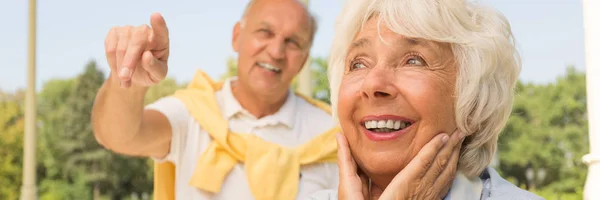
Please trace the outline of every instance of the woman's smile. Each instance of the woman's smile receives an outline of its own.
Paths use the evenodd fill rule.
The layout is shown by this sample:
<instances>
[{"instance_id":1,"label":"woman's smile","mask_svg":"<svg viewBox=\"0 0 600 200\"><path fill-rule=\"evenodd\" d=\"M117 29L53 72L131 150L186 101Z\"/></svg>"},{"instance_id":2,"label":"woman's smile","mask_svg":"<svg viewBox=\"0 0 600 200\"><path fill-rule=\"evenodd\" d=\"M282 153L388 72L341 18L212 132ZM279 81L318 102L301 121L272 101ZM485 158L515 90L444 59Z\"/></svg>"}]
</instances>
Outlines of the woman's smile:
<instances>
[{"instance_id":1,"label":"woman's smile","mask_svg":"<svg viewBox=\"0 0 600 200\"><path fill-rule=\"evenodd\" d=\"M360 123L362 131L370 140L377 141L393 140L397 138L405 133L411 128L414 123L414 120L405 117L394 115L380 115L376 116L374 115L370 115L363 118Z\"/></svg>"}]
</instances>

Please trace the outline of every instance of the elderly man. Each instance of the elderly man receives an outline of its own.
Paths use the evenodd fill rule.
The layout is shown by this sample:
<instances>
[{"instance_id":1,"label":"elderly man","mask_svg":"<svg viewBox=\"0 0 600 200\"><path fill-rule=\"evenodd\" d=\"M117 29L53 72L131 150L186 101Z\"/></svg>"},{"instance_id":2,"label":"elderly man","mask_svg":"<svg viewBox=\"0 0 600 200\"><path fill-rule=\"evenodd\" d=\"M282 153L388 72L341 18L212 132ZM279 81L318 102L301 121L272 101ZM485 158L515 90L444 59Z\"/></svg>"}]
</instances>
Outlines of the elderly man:
<instances>
[{"instance_id":1,"label":"elderly man","mask_svg":"<svg viewBox=\"0 0 600 200\"><path fill-rule=\"evenodd\" d=\"M143 99L148 88L166 78L170 51L167 24L160 14L153 14L150 21L151 27L145 25L136 27L126 26L111 29L105 42L106 54L111 70L110 76L98 92L92 115L94 132L98 142L110 150L127 155L151 157L159 164L155 169L155 198L166 199L301 199L318 190L337 188L336 144L331 116L326 105L290 92L290 83L301 70L308 57L316 29L316 23L303 4L294 0L254 0L249 3L241 19L233 28L232 47L238 54L238 75L221 83L213 82L200 70L187 88L153 103L144 108Z\"/></svg>"}]
</instances>

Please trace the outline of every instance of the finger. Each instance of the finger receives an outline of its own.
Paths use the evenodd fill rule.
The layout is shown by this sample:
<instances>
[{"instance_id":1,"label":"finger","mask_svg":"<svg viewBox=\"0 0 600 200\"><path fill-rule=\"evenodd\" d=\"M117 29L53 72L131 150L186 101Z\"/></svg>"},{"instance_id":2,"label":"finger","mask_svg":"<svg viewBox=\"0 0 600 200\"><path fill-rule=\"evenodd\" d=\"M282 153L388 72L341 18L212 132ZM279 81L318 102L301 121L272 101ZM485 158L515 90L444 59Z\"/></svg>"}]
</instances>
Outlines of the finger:
<instances>
[{"instance_id":1,"label":"finger","mask_svg":"<svg viewBox=\"0 0 600 200\"><path fill-rule=\"evenodd\" d=\"M369 199L370 189L370 180L366 174L359 168L357 168L357 173L361 181L362 189L363 199Z\"/></svg>"},{"instance_id":2,"label":"finger","mask_svg":"<svg viewBox=\"0 0 600 200\"><path fill-rule=\"evenodd\" d=\"M122 82L128 80L128 74L130 73L129 69L125 68L123 68L123 60L127 51L127 48L129 44L130 35L131 31L131 27L124 27L120 29L119 28L118 34L119 40L117 44L116 58L118 75Z\"/></svg>"},{"instance_id":3,"label":"finger","mask_svg":"<svg viewBox=\"0 0 600 200\"><path fill-rule=\"evenodd\" d=\"M142 65L143 69L147 72L149 77L151 78L153 83L157 83L165 78L168 72L168 68L166 62L161 61L155 58L151 52L149 51L145 51L142 56Z\"/></svg>"},{"instance_id":4,"label":"finger","mask_svg":"<svg viewBox=\"0 0 600 200\"><path fill-rule=\"evenodd\" d=\"M457 168L458 168L458 162L460 155L460 150L462 146L461 144L464 140L464 136L460 141L459 144L454 147L452 154L447 166L444 169L434 182L434 185L431 187L434 188L434 191L441 191L440 196L447 194L451 187L455 177Z\"/></svg>"},{"instance_id":5,"label":"finger","mask_svg":"<svg viewBox=\"0 0 600 200\"><path fill-rule=\"evenodd\" d=\"M152 31L150 37L150 45L151 43L150 49L154 51L157 50L163 50L167 48L168 48L169 40L169 32L167 27L166 22L160 13L152 13L150 22L152 27Z\"/></svg>"},{"instance_id":6,"label":"finger","mask_svg":"<svg viewBox=\"0 0 600 200\"><path fill-rule=\"evenodd\" d=\"M423 179L430 180L431 183L442 173L448 164L453 152L455 148L462 140L463 136L457 128L452 134L450 138L446 144L444 144L442 148L435 157L433 163L424 175Z\"/></svg>"},{"instance_id":7,"label":"finger","mask_svg":"<svg viewBox=\"0 0 600 200\"><path fill-rule=\"evenodd\" d=\"M356 165L353 159L349 150L348 144L346 139L345 136L340 133L336 133L336 138L338 146L338 152L337 150L338 158L338 163L340 178L343 178L356 176L357 172L356 169Z\"/></svg>"},{"instance_id":8,"label":"finger","mask_svg":"<svg viewBox=\"0 0 600 200\"><path fill-rule=\"evenodd\" d=\"M399 188L406 187L406 183L414 183L423 184L421 178L425 174L427 170L432 164L435 157L439 151L449 139L448 135L444 133L437 135L423 147L413 159L409 163L409 164L394 177L391 182L386 188ZM398 195L403 195L401 194L396 194L396 190L385 190L380 199L390 199Z\"/></svg>"},{"instance_id":9,"label":"finger","mask_svg":"<svg viewBox=\"0 0 600 200\"><path fill-rule=\"evenodd\" d=\"M419 152L400 173L397 174L390 184L398 188L402 183L409 181L419 181L421 177L425 174L426 170L430 167L434 159L438 152L447 141L449 138L448 134L443 133L437 135L422 148Z\"/></svg>"},{"instance_id":10,"label":"finger","mask_svg":"<svg viewBox=\"0 0 600 200\"><path fill-rule=\"evenodd\" d=\"M118 40L119 40L116 27L112 27L114 28L111 28L106 37L105 42L105 52L107 60L108 63L112 71L113 70L117 70L116 57L116 52Z\"/></svg>"},{"instance_id":11,"label":"finger","mask_svg":"<svg viewBox=\"0 0 600 200\"><path fill-rule=\"evenodd\" d=\"M132 72L133 72L140 61L142 57L142 53L144 52L146 48L148 43L148 39L150 31L150 27L146 25L141 26L137 27L132 30L127 49L122 62L122 67L129 69L127 74L124 72L123 76L125 76L129 79L131 79Z\"/></svg>"}]
</instances>

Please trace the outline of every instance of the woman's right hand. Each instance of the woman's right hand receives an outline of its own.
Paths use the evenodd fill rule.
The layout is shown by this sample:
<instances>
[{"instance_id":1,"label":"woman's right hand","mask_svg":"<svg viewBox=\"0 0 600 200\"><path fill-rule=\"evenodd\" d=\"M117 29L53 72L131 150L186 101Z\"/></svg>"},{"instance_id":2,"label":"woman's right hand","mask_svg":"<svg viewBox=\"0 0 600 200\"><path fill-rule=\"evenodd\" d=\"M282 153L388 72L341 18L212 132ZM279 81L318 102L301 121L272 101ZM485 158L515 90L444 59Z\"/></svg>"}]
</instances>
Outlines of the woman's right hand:
<instances>
[{"instance_id":1,"label":"woman's right hand","mask_svg":"<svg viewBox=\"0 0 600 200\"><path fill-rule=\"evenodd\" d=\"M358 200L371 199L368 197L369 193L369 180L367 176L358 167L351 154L349 148L348 143L345 136L341 133L337 133L336 135L338 150L337 149L338 159L339 176L338 195L338 200Z\"/></svg>"},{"instance_id":2,"label":"woman's right hand","mask_svg":"<svg viewBox=\"0 0 600 200\"><path fill-rule=\"evenodd\" d=\"M392 181L383 192L379 191L377 192L369 191L369 179L358 167L351 154L345 136L337 133L338 151L339 182L338 191L338 199L343 200L358 200L371 199L368 195L374 195L381 194L378 199L384 200L426 199L441 199L446 195L451 186L456 171L459 154L464 135L456 131L448 138L447 134L439 134L426 144L404 169L396 175ZM377 188L371 188L373 191Z\"/></svg>"}]
</instances>

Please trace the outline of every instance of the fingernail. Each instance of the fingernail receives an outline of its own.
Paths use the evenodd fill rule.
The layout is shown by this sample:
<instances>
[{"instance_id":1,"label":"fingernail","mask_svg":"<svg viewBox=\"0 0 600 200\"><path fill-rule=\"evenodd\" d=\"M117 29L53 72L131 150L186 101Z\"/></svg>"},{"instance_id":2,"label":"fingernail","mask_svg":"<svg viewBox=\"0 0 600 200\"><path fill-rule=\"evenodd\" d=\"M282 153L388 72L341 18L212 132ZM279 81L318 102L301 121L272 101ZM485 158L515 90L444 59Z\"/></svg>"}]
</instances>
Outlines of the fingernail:
<instances>
[{"instance_id":1,"label":"fingernail","mask_svg":"<svg viewBox=\"0 0 600 200\"><path fill-rule=\"evenodd\" d=\"M449 137L447 134L444 134L443 138L442 136L442 141L444 144L448 141Z\"/></svg>"},{"instance_id":2,"label":"fingernail","mask_svg":"<svg viewBox=\"0 0 600 200\"><path fill-rule=\"evenodd\" d=\"M125 67L124 67L120 70L119 75L119 76L123 78L128 77L130 72L129 68Z\"/></svg>"}]
</instances>

